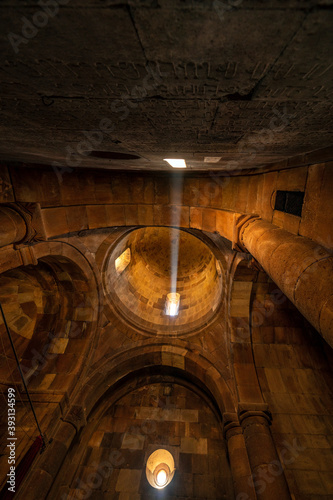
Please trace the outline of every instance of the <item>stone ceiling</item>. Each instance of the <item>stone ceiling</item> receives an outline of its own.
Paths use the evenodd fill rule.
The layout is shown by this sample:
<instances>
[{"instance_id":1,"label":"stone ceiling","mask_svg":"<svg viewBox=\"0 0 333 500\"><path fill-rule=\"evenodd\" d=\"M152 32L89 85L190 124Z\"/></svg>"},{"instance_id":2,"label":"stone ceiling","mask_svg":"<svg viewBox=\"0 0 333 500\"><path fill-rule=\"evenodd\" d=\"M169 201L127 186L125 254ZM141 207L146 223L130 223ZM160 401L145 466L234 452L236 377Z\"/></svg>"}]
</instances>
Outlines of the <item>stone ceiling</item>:
<instances>
[{"instance_id":1,"label":"stone ceiling","mask_svg":"<svg viewBox=\"0 0 333 500\"><path fill-rule=\"evenodd\" d=\"M35 0L3 0L0 5L1 33L1 130L0 160L47 164L55 161L67 167L94 167L115 169L170 170L163 157L185 157L190 169L200 170L217 169L231 170L257 167L329 145L332 128L332 18L331 1L291 0L248 1L244 0L207 1L145 0L119 1L81 0L43 0L52 4L46 12ZM119 153L135 155L137 159L119 158ZM222 158L216 163L203 160L208 157ZM97 157L88 154L92 149L100 152Z\"/></svg>"},{"instance_id":2,"label":"stone ceiling","mask_svg":"<svg viewBox=\"0 0 333 500\"><path fill-rule=\"evenodd\" d=\"M148 227L132 232L128 240L128 245L133 251L133 259L137 256L144 261L144 264L151 273L156 273L159 277L163 277L167 278L167 282L170 283L170 277L173 270L173 262L177 263L177 278L183 279L202 272L207 267L213 256L206 245L202 241L188 233L177 229L158 227Z\"/></svg>"}]
</instances>

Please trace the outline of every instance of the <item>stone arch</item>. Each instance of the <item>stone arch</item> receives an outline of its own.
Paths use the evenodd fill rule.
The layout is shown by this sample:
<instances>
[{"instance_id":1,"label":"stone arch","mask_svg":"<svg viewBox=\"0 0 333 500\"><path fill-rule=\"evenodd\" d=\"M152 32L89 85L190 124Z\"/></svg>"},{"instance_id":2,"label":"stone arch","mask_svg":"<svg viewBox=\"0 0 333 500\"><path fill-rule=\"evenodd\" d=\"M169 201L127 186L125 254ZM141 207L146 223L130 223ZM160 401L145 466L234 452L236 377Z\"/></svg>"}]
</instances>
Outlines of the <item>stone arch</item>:
<instances>
[{"instance_id":1,"label":"stone arch","mask_svg":"<svg viewBox=\"0 0 333 500\"><path fill-rule=\"evenodd\" d=\"M10 295L15 297L20 308L17 317L11 318L10 301L13 297L8 296L9 306L3 309L9 313L9 323L23 368L28 386L35 391L59 391L63 393L72 391L86 359L99 317L98 289L94 272L81 252L64 242L43 242L33 246L35 265L15 267L0 276L6 286ZM16 369L14 381L21 383ZM2 336L5 340L4 329L4 325L1 325ZM10 351L6 342L6 353ZM24 311L30 311L31 318ZM80 357L75 353L80 350ZM6 293L6 288L1 289Z\"/></svg>"},{"instance_id":2,"label":"stone arch","mask_svg":"<svg viewBox=\"0 0 333 500\"><path fill-rule=\"evenodd\" d=\"M91 413L79 439L74 440L48 494L48 498L57 499L60 492L70 495L77 489L88 492L98 490L116 489L116 482L103 481L104 476L107 480L116 468L113 479L124 472L124 466L130 473L133 468L132 452L135 457L135 469L144 471L148 450L160 448L169 449L174 455L177 469L181 457L184 461L183 445L179 436L188 437L191 424L197 420L192 426L207 425L205 439L196 440L190 437L191 446L196 446L187 457L191 459L194 453L197 462L212 459L214 454L218 454L218 459L215 464L214 471L210 470L210 480L223 469L223 477L217 487L219 491L228 484L228 493L233 492L232 479L223 432L222 416L209 395L194 382L184 379L180 370L165 366L163 371L160 367L147 367L139 369L124 377L107 391ZM144 396L145 403L140 413L140 393L144 390L149 396L156 387L171 386L176 390L182 387L182 394L195 395L191 406L180 405L178 400L171 401L162 397L159 390L158 399ZM209 432L214 436L214 446L208 446L205 452L196 449L208 442ZM136 483L136 488L145 491L149 488L144 475ZM134 396L139 403L136 409L127 403ZM210 498L216 498L214 489L210 488ZM199 400L201 405L192 406L194 402ZM71 469L72 463L81 464ZM165 430L175 428L174 433ZM150 416L146 413L148 409L152 412ZM165 432L161 437L159 429ZM208 474L208 466L204 470ZM165 438L170 435L170 441ZM178 482L182 480L180 475Z\"/></svg>"},{"instance_id":3,"label":"stone arch","mask_svg":"<svg viewBox=\"0 0 333 500\"><path fill-rule=\"evenodd\" d=\"M251 266L251 261L238 253L235 254L231 269L230 278L230 294L228 302L229 312L229 324L231 341L248 341L250 337L250 306L253 284L257 277L258 271Z\"/></svg>"},{"instance_id":4,"label":"stone arch","mask_svg":"<svg viewBox=\"0 0 333 500\"><path fill-rule=\"evenodd\" d=\"M253 290L253 285L258 277L258 270L254 268L250 260L236 253L232 266L230 280L230 294L228 303L229 313L228 317L229 323L229 327L231 359L233 360L232 368L237 389L238 402L255 403L263 403L261 391L255 367L255 363L252 349L251 310L251 301Z\"/></svg>"},{"instance_id":5,"label":"stone arch","mask_svg":"<svg viewBox=\"0 0 333 500\"><path fill-rule=\"evenodd\" d=\"M185 229L198 229L210 233L216 232L230 241L233 240L234 217L239 214L235 212L201 206L190 206L184 199L184 204L176 205L162 204L157 201L153 203L132 203L128 201L122 204L117 203L98 205L90 205L82 203L78 206L60 206L43 210L43 217L47 238L59 237L85 229L98 229L114 227L153 226L159 226L170 227L174 226L177 220L177 227ZM56 227L53 223L55 218L61 222ZM86 221L83 229L81 221Z\"/></svg>"},{"instance_id":6,"label":"stone arch","mask_svg":"<svg viewBox=\"0 0 333 500\"><path fill-rule=\"evenodd\" d=\"M99 363L98 369L94 371L84 385L84 391L77 396L77 400L85 409L87 417L103 396L107 388L111 387L132 372L143 368L154 367L168 367L176 369L184 376L196 381L206 389L216 403L221 415L225 412L235 412L235 406L232 392L227 382L209 359L197 351L191 351L181 346L166 344L150 344L128 350L107 361L103 364Z\"/></svg>"},{"instance_id":7,"label":"stone arch","mask_svg":"<svg viewBox=\"0 0 333 500\"><path fill-rule=\"evenodd\" d=\"M99 316L98 286L94 271L82 252L63 242L44 242L31 247L34 257L33 264L14 266L0 276L1 289L0 300L5 298L4 309L21 365L42 431L47 438L53 436L59 424L59 419L68 406L70 396L77 386L79 378L87 367L87 361L94 339ZM17 434L20 445L16 458L18 464L38 433L26 397L22 392L21 381L7 337L4 325L0 320L0 335L5 344L5 357L0 364L1 382L5 385L14 386L16 390Z\"/></svg>"},{"instance_id":8,"label":"stone arch","mask_svg":"<svg viewBox=\"0 0 333 500\"><path fill-rule=\"evenodd\" d=\"M229 414L235 412L235 402L232 391L226 381L210 360L197 351L191 351L183 347L157 344L138 347L123 352L109 360L96 363L98 366L83 383L81 389L77 394L70 409L59 424L54 436L54 440L48 448L41 460L37 462L24 488L20 493L18 498L30 498L29 494L34 495L36 491L34 484L35 478L44 478L39 483L41 497L45 497L50 489L72 445L76 443L75 436L87 426L104 400L108 392L112 394L114 388L119 389L131 374L154 369L156 374L160 368L168 373L175 373L178 379L182 379L187 383L198 384L215 403L217 411L221 417L225 411Z\"/></svg>"},{"instance_id":9,"label":"stone arch","mask_svg":"<svg viewBox=\"0 0 333 500\"><path fill-rule=\"evenodd\" d=\"M131 453L127 453L127 446L129 452L133 452L135 457L135 469L144 470L148 449L163 448L170 449L176 458L176 467L179 468L179 455L182 450L180 438L165 430L177 425L177 436L187 437L193 421L203 422L203 409L206 418L205 422L214 436L214 446L207 447L206 455L196 455L196 459L212 459L211 454L218 454L219 459L215 466L213 474L210 469L210 478L222 468L224 476L218 487L219 491L228 484L229 493L233 492L230 465L227 458L226 443L223 436L222 416L208 394L194 383L183 378L180 370L170 367L158 372L159 368L146 366L124 377L107 391L91 413L85 426L81 431L78 439L74 439L48 494L48 499L59 498L59 493L71 495L76 489L88 492L98 490L104 491L110 487L109 481L102 486L103 477L110 477L114 469L131 468L133 463ZM142 390L151 394L150 387L163 386L181 386L187 396L191 393L195 395L195 400L200 399L200 413L196 410L197 406L183 406L190 409L183 410L178 401L171 402L160 398L147 401L146 396L142 414L137 414L133 407L122 402L135 395L136 401ZM136 487L146 491L145 476L141 476L142 482L136 480ZM191 446L201 446L206 439L198 440L191 438ZM165 433L162 437L158 431L160 423ZM112 476L117 478L123 472L119 470ZM115 488L116 484L111 482L112 493ZM148 408L152 411L152 416L147 415ZM167 435L171 437L169 445L166 439ZM193 450L190 453L205 453ZM207 466L202 473L208 473ZM209 436L207 427L205 437ZM74 463L83 465L70 466ZM211 491L209 498L213 498Z\"/></svg>"}]
</instances>

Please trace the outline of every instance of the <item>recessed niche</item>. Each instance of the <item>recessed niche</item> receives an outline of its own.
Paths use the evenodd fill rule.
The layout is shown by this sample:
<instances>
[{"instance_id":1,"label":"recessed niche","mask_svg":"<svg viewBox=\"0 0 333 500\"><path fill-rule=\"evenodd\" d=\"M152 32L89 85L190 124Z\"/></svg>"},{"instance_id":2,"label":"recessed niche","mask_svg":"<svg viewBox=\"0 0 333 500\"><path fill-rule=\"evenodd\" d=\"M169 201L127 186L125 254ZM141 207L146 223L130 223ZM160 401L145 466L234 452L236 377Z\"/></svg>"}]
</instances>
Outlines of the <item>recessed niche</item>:
<instances>
[{"instance_id":1,"label":"recessed niche","mask_svg":"<svg viewBox=\"0 0 333 500\"><path fill-rule=\"evenodd\" d=\"M296 216L301 217L304 199L304 192L298 191L282 191L278 190L276 193L275 205L274 209L283 212Z\"/></svg>"},{"instance_id":2,"label":"recessed niche","mask_svg":"<svg viewBox=\"0 0 333 500\"><path fill-rule=\"evenodd\" d=\"M149 456L147 461L146 468L146 475L147 479L151 486L157 489L162 489L166 487L172 481L175 471L175 465L173 456L170 452L164 449L158 449Z\"/></svg>"}]
</instances>

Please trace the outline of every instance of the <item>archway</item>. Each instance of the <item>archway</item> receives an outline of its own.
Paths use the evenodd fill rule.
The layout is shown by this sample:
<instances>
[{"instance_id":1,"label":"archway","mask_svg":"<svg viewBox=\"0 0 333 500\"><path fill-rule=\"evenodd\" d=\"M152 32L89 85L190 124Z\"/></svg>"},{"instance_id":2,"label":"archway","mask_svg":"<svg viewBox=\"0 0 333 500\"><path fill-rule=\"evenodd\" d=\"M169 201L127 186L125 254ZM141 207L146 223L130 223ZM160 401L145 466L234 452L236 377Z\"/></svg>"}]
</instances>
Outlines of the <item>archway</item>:
<instances>
[{"instance_id":1,"label":"archway","mask_svg":"<svg viewBox=\"0 0 333 500\"><path fill-rule=\"evenodd\" d=\"M41 243L40 247L36 245L39 259L37 265L32 265L17 267L0 275L1 290L0 296L13 341L35 410L43 433L48 437L52 436L58 424L59 418L68 405L68 396L73 392L79 376L83 372L91 345L99 314L99 302L97 298L97 288L93 273L80 253L63 245ZM8 387L14 387L16 394L16 435L20 445L17 450L16 459L17 465L38 434L34 419L25 394L4 325L1 317L0 322L0 332L3 349L0 365L2 391L5 395ZM5 422L7 407L3 405L3 417ZM1 483L7 480L2 476Z\"/></svg>"},{"instance_id":2,"label":"archway","mask_svg":"<svg viewBox=\"0 0 333 500\"><path fill-rule=\"evenodd\" d=\"M149 455L158 449L166 450L173 455L176 469L174 477L169 485L163 491L163 498L173 498L180 495L192 498L204 496L210 499L234 498L231 474L222 432L221 418L211 399L194 384L184 380L180 370L178 375L168 369L158 373L155 367L155 375L150 369L140 370L132 374L107 393L89 418L88 423L71 449L47 498L57 498L57 494L93 495L117 495L154 499L158 493L149 483L145 475L146 463Z\"/></svg>"}]
</instances>

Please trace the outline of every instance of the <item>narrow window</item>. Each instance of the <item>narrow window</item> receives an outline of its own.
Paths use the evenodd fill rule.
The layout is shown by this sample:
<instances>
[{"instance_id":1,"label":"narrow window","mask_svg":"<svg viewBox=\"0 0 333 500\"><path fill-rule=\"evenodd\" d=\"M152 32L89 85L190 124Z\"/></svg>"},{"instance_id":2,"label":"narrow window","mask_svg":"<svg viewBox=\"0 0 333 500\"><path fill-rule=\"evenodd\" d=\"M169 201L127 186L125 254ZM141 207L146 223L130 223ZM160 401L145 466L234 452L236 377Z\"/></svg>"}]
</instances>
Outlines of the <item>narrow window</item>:
<instances>
[{"instance_id":1,"label":"narrow window","mask_svg":"<svg viewBox=\"0 0 333 500\"><path fill-rule=\"evenodd\" d=\"M169 293L167 295L165 309L165 314L171 316L177 316L179 311L180 294L178 293Z\"/></svg>"},{"instance_id":2,"label":"narrow window","mask_svg":"<svg viewBox=\"0 0 333 500\"><path fill-rule=\"evenodd\" d=\"M115 268L117 273L120 274L122 273L129 264L131 260L131 253L130 248L127 248L115 261Z\"/></svg>"}]
</instances>

